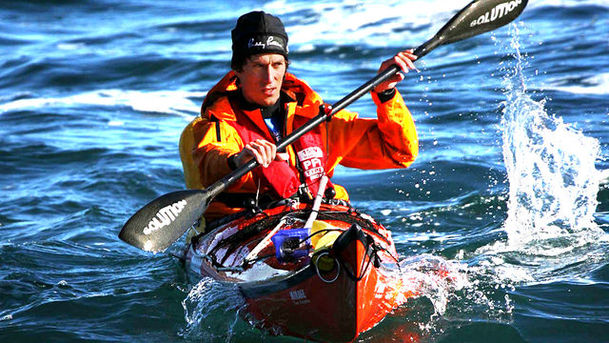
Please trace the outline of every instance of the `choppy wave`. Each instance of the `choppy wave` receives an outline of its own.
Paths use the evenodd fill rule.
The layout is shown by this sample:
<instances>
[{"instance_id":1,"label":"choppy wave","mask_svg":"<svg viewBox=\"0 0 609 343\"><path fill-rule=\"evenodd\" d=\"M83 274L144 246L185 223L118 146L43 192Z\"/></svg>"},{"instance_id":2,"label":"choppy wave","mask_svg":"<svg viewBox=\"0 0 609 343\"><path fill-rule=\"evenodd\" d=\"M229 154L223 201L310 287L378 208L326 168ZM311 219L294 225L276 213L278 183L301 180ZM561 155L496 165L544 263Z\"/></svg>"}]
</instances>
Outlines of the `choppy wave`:
<instances>
[{"instance_id":1,"label":"choppy wave","mask_svg":"<svg viewBox=\"0 0 609 343\"><path fill-rule=\"evenodd\" d=\"M602 73L600 74L583 78L578 81L578 85L560 85L567 82L563 81L555 81L544 89L555 90L575 94L582 94L605 95L609 94L609 73Z\"/></svg>"},{"instance_id":2,"label":"choppy wave","mask_svg":"<svg viewBox=\"0 0 609 343\"><path fill-rule=\"evenodd\" d=\"M140 112L160 113L181 115L190 118L194 117L199 111L199 102L192 99L199 99L205 96L206 92L166 91L148 92L133 90L107 89L109 90L99 90L72 95L61 97L52 97L36 98L24 97L14 100L10 100L4 103L0 104L0 114L11 111L32 110L54 108L77 108L83 106L104 106L110 108L123 107L127 107Z\"/></svg>"},{"instance_id":3,"label":"choppy wave","mask_svg":"<svg viewBox=\"0 0 609 343\"><path fill-rule=\"evenodd\" d=\"M306 2L290 2L279 0L264 5L264 10L274 13L286 18L289 25L290 40L299 45L313 44L318 45L359 45L363 43L372 46L386 46L400 41L406 46L424 38L432 31L436 31L441 25L468 2L463 0L446 2L441 6L434 2L420 0L410 1L401 1L393 0L380 3L365 1L348 1L313 4ZM292 17L301 19L291 22ZM306 12L306 16L301 15Z\"/></svg>"},{"instance_id":4,"label":"choppy wave","mask_svg":"<svg viewBox=\"0 0 609 343\"><path fill-rule=\"evenodd\" d=\"M240 317L239 299L220 285L188 279L182 266L167 254L150 256L122 243L116 235L130 214L158 195L185 187L176 146L185 121L197 114L205 93L228 69L231 49L230 32L238 15L259 8L281 16L290 35L291 69L329 101L345 94L372 77L381 62L400 49L419 45L468 1L387 1L382 3L359 0L319 1L287 0L226 2L161 0L153 2L104 0L100 1L4 1L0 13L0 107L0 227L4 235L0 243L0 290L4 306L0 311L0 333L6 341L163 341L210 342L291 341L260 332ZM361 341L381 342L420 338L424 341L463 342L483 337L485 341L536 342L598 341L608 336L607 283L609 279L607 234L609 221L607 90L609 86L608 44L609 4L606 0L531 0L521 19L522 58L528 59L513 82L529 90L504 93L503 76L506 64L522 59L513 55L515 48L498 46L513 34L506 28L436 50L417 64L421 72L409 74L399 88L415 118L420 139L421 153L411 168L397 171L357 171L339 168L334 179L349 190L354 206L374 216L392 230L396 245L414 279L427 285L427 297L415 298L361 337ZM504 131L527 127L520 143L505 143L520 161L503 162ZM424 270L430 266L444 266L458 277L456 284L443 283ZM375 105L365 97L349 108L373 117ZM549 152L547 159L532 154L539 149ZM541 166L539 174L531 173L530 164Z\"/></svg>"}]
</instances>

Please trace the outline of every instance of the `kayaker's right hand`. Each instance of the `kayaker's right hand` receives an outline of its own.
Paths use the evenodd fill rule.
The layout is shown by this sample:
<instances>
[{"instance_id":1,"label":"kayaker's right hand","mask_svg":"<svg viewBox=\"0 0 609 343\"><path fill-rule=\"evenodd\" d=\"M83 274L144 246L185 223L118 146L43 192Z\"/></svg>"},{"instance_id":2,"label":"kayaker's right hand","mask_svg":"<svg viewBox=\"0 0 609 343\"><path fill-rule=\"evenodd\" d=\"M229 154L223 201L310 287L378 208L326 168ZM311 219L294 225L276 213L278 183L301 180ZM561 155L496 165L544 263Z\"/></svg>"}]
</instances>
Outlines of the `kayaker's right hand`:
<instances>
[{"instance_id":1,"label":"kayaker's right hand","mask_svg":"<svg viewBox=\"0 0 609 343\"><path fill-rule=\"evenodd\" d=\"M254 157L258 163L265 168L269 166L272 161L287 161L290 156L286 153L278 153L275 144L263 139L259 139L246 144L241 152L235 155L234 162L237 167L247 163Z\"/></svg>"}]
</instances>

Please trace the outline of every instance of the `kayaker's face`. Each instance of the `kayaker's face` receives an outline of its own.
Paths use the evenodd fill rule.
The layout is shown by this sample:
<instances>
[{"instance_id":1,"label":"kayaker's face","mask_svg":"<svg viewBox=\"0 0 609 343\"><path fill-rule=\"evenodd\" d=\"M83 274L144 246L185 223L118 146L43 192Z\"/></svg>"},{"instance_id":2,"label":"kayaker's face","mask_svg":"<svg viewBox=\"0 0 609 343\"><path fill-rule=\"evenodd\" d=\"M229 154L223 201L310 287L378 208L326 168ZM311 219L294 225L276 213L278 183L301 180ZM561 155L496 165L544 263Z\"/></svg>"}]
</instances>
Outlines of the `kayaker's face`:
<instances>
[{"instance_id":1,"label":"kayaker's face","mask_svg":"<svg viewBox=\"0 0 609 343\"><path fill-rule=\"evenodd\" d=\"M280 54L267 53L252 56L246 62L241 71L235 71L239 79L243 95L247 101L265 107L273 105L278 101L283 80L286 72L287 64L284 56Z\"/></svg>"}]
</instances>

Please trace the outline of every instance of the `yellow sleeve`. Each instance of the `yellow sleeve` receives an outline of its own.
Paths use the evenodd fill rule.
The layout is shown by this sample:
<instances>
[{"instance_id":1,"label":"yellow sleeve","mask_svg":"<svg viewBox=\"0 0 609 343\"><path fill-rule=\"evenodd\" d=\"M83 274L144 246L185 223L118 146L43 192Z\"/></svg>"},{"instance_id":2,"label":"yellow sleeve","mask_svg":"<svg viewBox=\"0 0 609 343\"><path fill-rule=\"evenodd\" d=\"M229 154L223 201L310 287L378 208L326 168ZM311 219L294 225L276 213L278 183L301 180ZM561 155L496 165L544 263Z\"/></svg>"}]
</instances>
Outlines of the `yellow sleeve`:
<instances>
[{"instance_id":1,"label":"yellow sleeve","mask_svg":"<svg viewBox=\"0 0 609 343\"><path fill-rule=\"evenodd\" d=\"M359 118L355 112L341 111L334 116L329 124L329 162L332 170L339 163L345 166L362 169L387 169L408 167L415 159L418 153L418 140L414 121L410 112L406 106L401 95L396 90L396 96L382 104L376 94L372 93L373 100L377 107L377 119Z\"/></svg>"},{"instance_id":2,"label":"yellow sleeve","mask_svg":"<svg viewBox=\"0 0 609 343\"><path fill-rule=\"evenodd\" d=\"M184 170L186 186L190 189L207 187L228 174L232 171L228 165L228 157L239 152L243 149L243 143L235 129L224 121L211 121L206 118L196 117L184 130L180 139L180 154ZM250 173L235 183L229 188L234 189L242 188L243 183L252 178Z\"/></svg>"}]
</instances>

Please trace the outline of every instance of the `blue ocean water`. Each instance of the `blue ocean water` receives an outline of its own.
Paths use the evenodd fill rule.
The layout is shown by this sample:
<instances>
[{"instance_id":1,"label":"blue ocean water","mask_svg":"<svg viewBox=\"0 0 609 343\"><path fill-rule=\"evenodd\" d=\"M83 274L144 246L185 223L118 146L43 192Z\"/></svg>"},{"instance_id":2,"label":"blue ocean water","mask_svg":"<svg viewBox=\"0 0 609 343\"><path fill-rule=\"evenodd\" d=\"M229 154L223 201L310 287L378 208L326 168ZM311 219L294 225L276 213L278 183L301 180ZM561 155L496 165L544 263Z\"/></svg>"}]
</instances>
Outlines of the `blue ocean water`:
<instances>
[{"instance_id":1,"label":"blue ocean water","mask_svg":"<svg viewBox=\"0 0 609 343\"><path fill-rule=\"evenodd\" d=\"M184 187L177 147L180 131L196 115L206 92L229 69L230 31L239 15L257 8L280 15L290 36L290 71L304 79L331 104L375 75L380 62L404 48L415 47L429 38L468 1L391 0L380 3L360 1L164 1L31 1L0 1L0 262L0 342L293 342L293 338L272 336L253 328L239 316L240 300L230 287L192 278L171 254L146 254L120 241L116 235L129 216L153 198ZM414 337L423 342L609 342L609 265L607 236L609 220L609 120L609 3L605 0L533 0L515 25L437 49L416 64L420 71L409 73L399 88L416 119L420 140L420 156L410 169L381 171L338 170L333 181L348 187L354 205L391 228L399 251L427 287L424 297L412 300L359 339L365 342L401 342ZM414 268L433 261L448 265L460 278L447 285ZM374 105L365 97L348 108L366 117L374 116Z\"/></svg>"}]
</instances>

